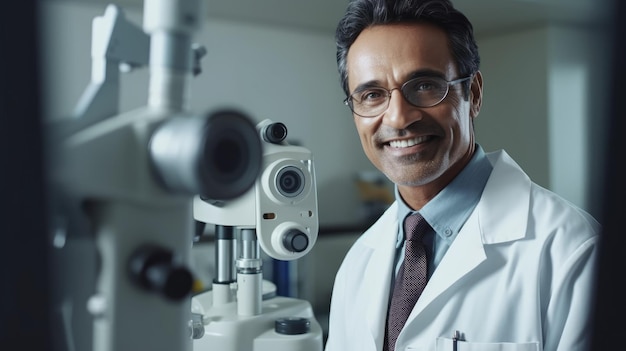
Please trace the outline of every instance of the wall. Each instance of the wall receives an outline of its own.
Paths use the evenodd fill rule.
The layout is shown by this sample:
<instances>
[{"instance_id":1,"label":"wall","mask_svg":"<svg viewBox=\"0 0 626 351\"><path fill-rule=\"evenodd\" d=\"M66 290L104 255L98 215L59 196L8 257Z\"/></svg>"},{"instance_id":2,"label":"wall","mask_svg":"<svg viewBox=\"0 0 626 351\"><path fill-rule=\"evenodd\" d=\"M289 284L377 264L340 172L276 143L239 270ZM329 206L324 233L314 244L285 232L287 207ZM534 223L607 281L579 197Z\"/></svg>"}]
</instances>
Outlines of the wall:
<instances>
[{"instance_id":1,"label":"wall","mask_svg":"<svg viewBox=\"0 0 626 351\"><path fill-rule=\"evenodd\" d=\"M596 203L599 198L594 192L596 171L603 168L603 139L598 133L597 128L603 128L605 121L605 103L598 103L606 100L606 59L604 55L608 52L601 28L569 26L551 26L548 31L548 90L550 98L549 112L550 188L599 217L599 210Z\"/></svg>"},{"instance_id":2,"label":"wall","mask_svg":"<svg viewBox=\"0 0 626 351\"><path fill-rule=\"evenodd\" d=\"M481 69L484 81L484 93L482 109L476 121L477 141L488 151L503 148L516 160L535 181L544 186L549 186L548 129L547 113L548 107L547 84L546 40L544 30L540 28L485 36L477 39L481 56Z\"/></svg>"},{"instance_id":3,"label":"wall","mask_svg":"<svg viewBox=\"0 0 626 351\"><path fill-rule=\"evenodd\" d=\"M476 122L477 140L488 150L504 148L526 171L535 182L556 192L577 205L592 212L592 200L588 196L590 160L599 153L590 142L589 121L592 117L588 106L595 93L592 75L594 65L593 44L594 33L587 28L568 25L552 24L499 33L486 33L477 38L482 59L481 68L484 79L484 94L483 107Z\"/></svg>"}]
</instances>

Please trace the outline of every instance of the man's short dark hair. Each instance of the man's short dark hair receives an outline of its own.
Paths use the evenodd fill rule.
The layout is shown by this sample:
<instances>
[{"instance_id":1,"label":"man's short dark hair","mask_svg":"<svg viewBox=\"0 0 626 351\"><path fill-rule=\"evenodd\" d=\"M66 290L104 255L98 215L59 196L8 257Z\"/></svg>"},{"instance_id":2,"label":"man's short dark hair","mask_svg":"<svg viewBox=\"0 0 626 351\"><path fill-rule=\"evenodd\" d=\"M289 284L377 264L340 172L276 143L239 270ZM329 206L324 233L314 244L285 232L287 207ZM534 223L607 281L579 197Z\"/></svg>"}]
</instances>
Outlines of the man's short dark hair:
<instances>
[{"instance_id":1,"label":"man's short dark hair","mask_svg":"<svg viewBox=\"0 0 626 351\"><path fill-rule=\"evenodd\" d=\"M370 26L400 23L428 23L436 26L445 31L449 39L450 49L460 75L462 77L475 73L479 70L480 60L478 49L473 32L473 26L466 16L455 8L449 0L352 0L348 5L345 15L340 21L337 27L335 36L337 49L337 62L341 85L347 97L349 93L347 74L347 55L351 46L362 31ZM466 92L470 83L464 85Z\"/></svg>"}]
</instances>

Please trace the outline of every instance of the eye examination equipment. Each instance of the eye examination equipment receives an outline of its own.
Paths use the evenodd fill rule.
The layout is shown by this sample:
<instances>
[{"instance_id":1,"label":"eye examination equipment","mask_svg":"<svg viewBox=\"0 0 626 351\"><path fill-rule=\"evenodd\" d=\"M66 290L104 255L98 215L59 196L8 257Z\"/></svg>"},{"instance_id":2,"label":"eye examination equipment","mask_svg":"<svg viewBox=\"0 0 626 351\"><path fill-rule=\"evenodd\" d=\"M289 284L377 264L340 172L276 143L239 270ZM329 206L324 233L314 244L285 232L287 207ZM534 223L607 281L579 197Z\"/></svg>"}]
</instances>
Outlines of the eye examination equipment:
<instances>
[{"instance_id":1,"label":"eye examination equipment","mask_svg":"<svg viewBox=\"0 0 626 351\"><path fill-rule=\"evenodd\" d=\"M194 296L192 300L192 310L198 333L194 336L193 351L221 350L228 351L258 351L262 350L283 351L301 350L306 351L322 350L322 329L313 316L311 305L306 301L276 295L272 284L263 284L260 248L271 258L279 260L295 260L307 254L315 243L318 233L317 200L314 166L311 152L304 147L291 145L286 142L287 129L284 124L265 120L256 125L264 146L264 150L261 174L254 186L244 195L228 201L215 201L201 195L194 198L193 213L198 222L216 224L216 274L211 290Z\"/></svg>"},{"instance_id":2,"label":"eye examination equipment","mask_svg":"<svg viewBox=\"0 0 626 351\"><path fill-rule=\"evenodd\" d=\"M62 255L67 244L77 238L92 240L96 249L93 294L86 304L72 307L87 310L93 323L71 324L71 313L64 314L59 323L63 326L62 348L73 351L75 342L89 328L93 334L91 344L94 351L158 350L169 351L190 349L192 341L191 297L199 288L190 268L194 232L193 197L197 195L226 202L245 194L257 181L263 159L261 140L254 123L244 114L230 108L197 114L188 110L188 80L200 71L199 62L204 49L192 43L192 37L204 20L204 8L200 0L144 0L143 30L128 21L119 7L109 4L104 14L92 20L92 79L80 100L72 117L52 122L46 139L49 149L51 202L50 207L51 239L56 250ZM147 65L150 74L147 105L137 109L119 113L120 67L137 68ZM74 286L83 286L85 280L66 273L82 263L72 262L72 267L58 267L54 273L55 279L73 282Z\"/></svg>"}]
</instances>

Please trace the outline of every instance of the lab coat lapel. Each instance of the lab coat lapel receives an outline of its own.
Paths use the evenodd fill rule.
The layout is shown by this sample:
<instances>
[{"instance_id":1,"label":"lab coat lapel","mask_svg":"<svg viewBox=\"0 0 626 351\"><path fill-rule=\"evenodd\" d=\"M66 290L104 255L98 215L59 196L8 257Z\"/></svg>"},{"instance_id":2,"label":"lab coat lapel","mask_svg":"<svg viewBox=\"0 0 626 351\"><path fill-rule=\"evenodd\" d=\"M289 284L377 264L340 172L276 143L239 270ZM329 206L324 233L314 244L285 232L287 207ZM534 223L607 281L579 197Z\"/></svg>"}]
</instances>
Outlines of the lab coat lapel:
<instances>
[{"instance_id":1,"label":"lab coat lapel","mask_svg":"<svg viewBox=\"0 0 626 351\"><path fill-rule=\"evenodd\" d=\"M393 204L386 212L369 230L372 234L368 239L368 245L372 250L372 255L366 267L366 272L364 276L364 285L366 291L358 292L369 296L364 301L381 301L384 303L374 303L368 306L362 306L366 310L366 320L371 335L378 348L376 349L381 349L384 336L384 326L386 321L387 309L387 303L384 302L389 300L391 275L394 259L397 229L396 211L397 205Z\"/></svg>"},{"instance_id":2,"label":"lab coat lapel","mask_svg":"<svg viewBox=\"0 0 626 351\"><path fill-rule=\"evenodd\" d=\"M525 236L530 200L530 179L504 151L488 154L494 168L479 203L455 239L432 276L409 317L409 322L420 314L424 309L453 284L473 270L486 260L485 245L521 239Z\"/></svg>"},{"instance_id":3,"label":"lab coat lapel","mask_svg":"<svg viewBox=\"0 0 626 351\"><path fill-rule=\"evenodd\" d=\"M468 220L464 227L450 247L432 276L422 294L418 300L409 319L417 315L437 297L450 287L457 281L474 269L482 262L486 259L485 253L481 238L481 234L476 215L472 215Z\"/></svg>"}]
</instances>

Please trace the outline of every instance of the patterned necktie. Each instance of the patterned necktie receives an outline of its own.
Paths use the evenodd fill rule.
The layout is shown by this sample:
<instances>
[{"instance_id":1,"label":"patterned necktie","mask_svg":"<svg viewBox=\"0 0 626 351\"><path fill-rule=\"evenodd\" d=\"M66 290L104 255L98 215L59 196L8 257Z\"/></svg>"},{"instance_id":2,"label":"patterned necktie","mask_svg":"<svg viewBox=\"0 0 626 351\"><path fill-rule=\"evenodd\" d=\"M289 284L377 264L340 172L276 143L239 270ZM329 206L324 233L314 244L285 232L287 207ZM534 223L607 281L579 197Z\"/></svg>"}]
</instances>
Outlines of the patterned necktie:
<instances>
[{"instance_id":1,"label":"patterned necktie","mask_svg":"<svg viewBox=\"0 0 626 351\"><path fill-rule=\"evenodd\" d=\"M427 272L427 259L425 249L422 240L424 235L430 227L429 225L418 212L407 217L404 222L404 228L406 237L405 250L405 259L401 266L397 275L388 314L385 337L384 350L394 351L397 338L416 302L424 289L428 279Z\"/></svg>"}]
</instances>

